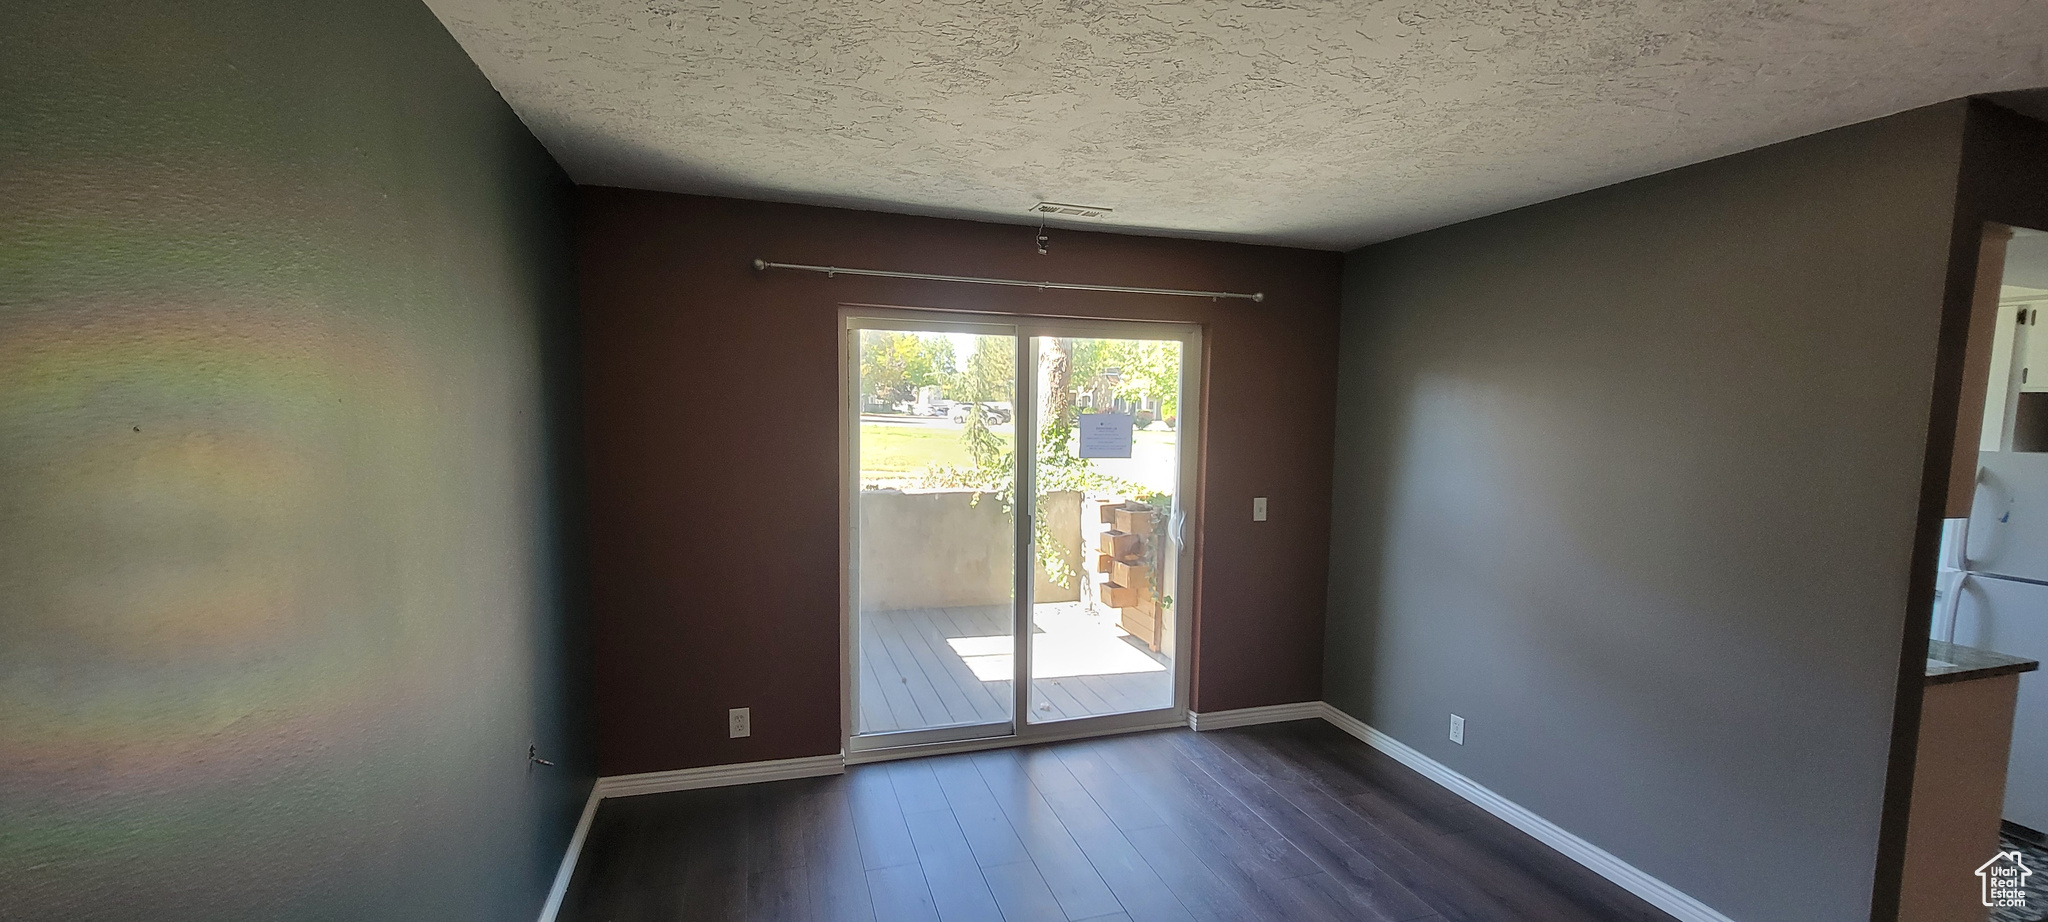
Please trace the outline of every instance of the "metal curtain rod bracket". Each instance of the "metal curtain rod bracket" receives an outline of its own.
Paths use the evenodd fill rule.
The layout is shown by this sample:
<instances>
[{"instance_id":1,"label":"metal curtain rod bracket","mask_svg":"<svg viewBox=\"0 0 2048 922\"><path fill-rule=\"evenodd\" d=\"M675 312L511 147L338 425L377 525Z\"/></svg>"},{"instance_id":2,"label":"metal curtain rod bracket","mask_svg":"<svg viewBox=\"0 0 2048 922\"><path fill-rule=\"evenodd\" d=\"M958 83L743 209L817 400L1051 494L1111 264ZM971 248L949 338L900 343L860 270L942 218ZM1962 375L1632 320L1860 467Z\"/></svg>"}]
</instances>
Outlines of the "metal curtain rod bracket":
<instances>
[{"instance_id":1,"label":"metal curtain rod bracket","mask_svg":"<svg viewBox=\"0 0 2048 922\"><path fill-rule=\"evenodd\" d=\"M841 274L859 276L1034 288L1042 291L1048 289L1195 297L1205 297L1213 300L1236 299L1263 302L1264 292L1242 293L1152 288L958 276L772 262L757 258L752 262L755 270L782 269L824 273L830 278Z\"/></svg>"}]
</instances>

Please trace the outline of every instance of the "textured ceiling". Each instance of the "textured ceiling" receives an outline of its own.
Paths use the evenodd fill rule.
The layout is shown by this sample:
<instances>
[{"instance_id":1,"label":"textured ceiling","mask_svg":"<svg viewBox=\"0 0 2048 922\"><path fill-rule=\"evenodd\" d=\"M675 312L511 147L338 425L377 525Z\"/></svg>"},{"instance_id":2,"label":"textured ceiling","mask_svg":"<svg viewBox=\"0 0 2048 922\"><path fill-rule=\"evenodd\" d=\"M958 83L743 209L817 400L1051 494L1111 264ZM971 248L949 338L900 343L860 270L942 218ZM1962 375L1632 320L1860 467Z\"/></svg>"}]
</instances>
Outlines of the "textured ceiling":
<instances>
[{"instance_id":1,"label":"textured ceiling","mask_svg":"<svg viewBox=\"0 0 2048 922\"><path fill-rule=\"evenodd\" d=\"M2027 229L2016 229L2015 235L2008 244L2006 261L2003 272L2003 285L2048 291L2048 233Z\"/></svg>"},{"instance_id":2,"label":"textured ceiling","mask_svg":"<svg viewBox=\"0 0 2048 922\"><path fill-rule=\"evenodd\" d=\"M1112 205L1119 228L1344 249L1962 95L2048 84L2048 3L2037 0L1645 0L1510 0L1383 3L1306 0L1170 3L1099 0L758 0L426 0L522 117L578 182L1025 222L1037 199Z\"/></svg>"}]
</instances>

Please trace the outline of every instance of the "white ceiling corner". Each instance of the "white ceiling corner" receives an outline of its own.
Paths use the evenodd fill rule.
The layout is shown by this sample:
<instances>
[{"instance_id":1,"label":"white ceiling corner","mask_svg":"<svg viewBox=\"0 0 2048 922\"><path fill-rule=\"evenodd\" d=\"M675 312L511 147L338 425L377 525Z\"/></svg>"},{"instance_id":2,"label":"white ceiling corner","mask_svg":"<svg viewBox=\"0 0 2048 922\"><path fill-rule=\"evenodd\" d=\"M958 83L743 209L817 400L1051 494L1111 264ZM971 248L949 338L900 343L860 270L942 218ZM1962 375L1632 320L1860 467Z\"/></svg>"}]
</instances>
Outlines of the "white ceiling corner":
<instances>
[{"instance_id":1,"label":"white ceiling corner","mask_svg":"<svg viewBox=\"0 0 2048 922\"><path fill-rule=\"evenodd\" d=\"M776 0L426 0L526 123L578 182L1022 222L1040 199L1107 204L1119 229L1343 249L1964 95L2048 85L2048 3L2037 0L1423 0L1419 2L1014 0L951 2Z\"/></svg>"}]
</instances>

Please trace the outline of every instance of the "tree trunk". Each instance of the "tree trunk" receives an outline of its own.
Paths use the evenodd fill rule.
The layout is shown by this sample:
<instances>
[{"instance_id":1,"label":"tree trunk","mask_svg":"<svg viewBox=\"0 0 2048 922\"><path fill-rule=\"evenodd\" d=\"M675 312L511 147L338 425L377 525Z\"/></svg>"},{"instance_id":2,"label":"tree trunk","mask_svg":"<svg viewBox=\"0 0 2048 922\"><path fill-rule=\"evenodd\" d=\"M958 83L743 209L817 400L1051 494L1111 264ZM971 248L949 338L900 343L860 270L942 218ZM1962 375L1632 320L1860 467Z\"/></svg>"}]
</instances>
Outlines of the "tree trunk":
<instances>
[{"instance_id":1,"label":"tree trunk","mask_svg":"<svg viewBox=\"0 0 2048 922\"><path fill-rule=\"evenodd\" d=\"M1066 338L1055 338L1049 339L1049 347L1042 361L1041 375L1046 383L1046 428L1055 428L1073 423L1074 405L1074 395L1071 384L1072 361L1070 344Z\"/></svg>"}]
</instances>

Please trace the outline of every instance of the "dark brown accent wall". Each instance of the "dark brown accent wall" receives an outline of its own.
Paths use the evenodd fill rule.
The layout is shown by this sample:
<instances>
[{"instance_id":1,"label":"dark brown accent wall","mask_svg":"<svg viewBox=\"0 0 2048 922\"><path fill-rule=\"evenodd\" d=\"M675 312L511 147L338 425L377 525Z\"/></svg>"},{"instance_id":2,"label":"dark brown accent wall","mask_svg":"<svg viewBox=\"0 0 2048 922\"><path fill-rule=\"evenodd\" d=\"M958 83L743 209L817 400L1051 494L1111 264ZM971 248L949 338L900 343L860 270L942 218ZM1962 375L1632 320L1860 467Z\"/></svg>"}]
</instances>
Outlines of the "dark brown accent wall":
<instances>
[{"instance_id":1,"label":"dark brown accent wall","mask_svg":"<svg viewBox=\"0 0 2048 922\"><path fill-rule=\"evenodd\" d=\"M1206 419L1201 483L1193 704L1204 711L1313 700L1320 696L1340 256L1332 253L1055 229L1048 257L1035 254L1029 227L603 188L580 189L581 327L601 773L619 774L834 753L842 746L838 318L842 303L1201 323L1207 348ZM755 271L755 259L951 274L1267 293L1264 303L1020 289ZM753 736L727 739L725 710L752 707ZM1270 521L1251 522L1251 497L1270 496Z\"/></svg>"}]
</instances>

